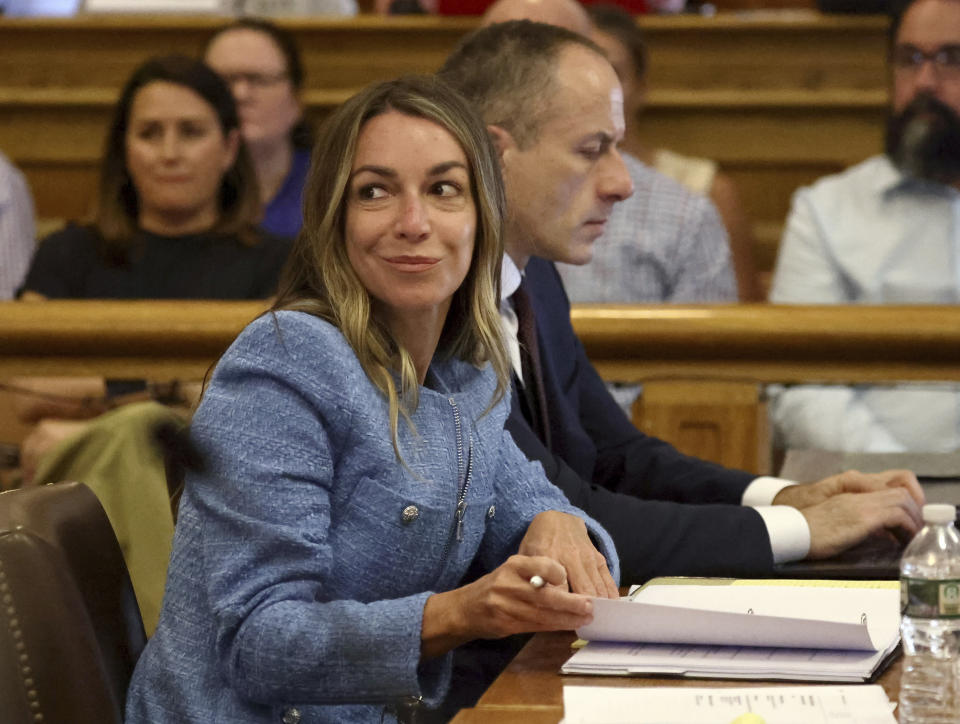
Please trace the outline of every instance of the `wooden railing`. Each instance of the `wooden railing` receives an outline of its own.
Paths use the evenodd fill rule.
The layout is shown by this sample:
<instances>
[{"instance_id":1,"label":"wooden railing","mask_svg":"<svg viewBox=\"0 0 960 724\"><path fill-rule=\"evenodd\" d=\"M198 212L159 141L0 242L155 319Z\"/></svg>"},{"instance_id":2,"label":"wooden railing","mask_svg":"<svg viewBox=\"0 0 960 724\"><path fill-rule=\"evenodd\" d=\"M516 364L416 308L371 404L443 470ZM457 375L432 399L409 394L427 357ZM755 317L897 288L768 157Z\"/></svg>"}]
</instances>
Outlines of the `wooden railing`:
<instances>
[{"instance_id":1,"label":"wooden railing","mask_svg":"<svg viewBox=\"0 0 960 724\"><path fill-rule=\"evenodd\" d=\"M592 360L606 379L642 382L645 388L633 418L642 429L672 442L685 452L758 473L769 472L769 443L763 393L766 383L847 382L892 382L904 380L960 380L960 307L796 307L765 305L695 306L637 306L587 305L574 307L573 323ZM16 375L102 375L115 378L200 379L246 323L262 311L261 303L197 302L88 302L0 303L0 380Z\"/></svg>"},{"instance_id":2,"label":"wooden railing","mask_svg":"<svg viewBox=\"0 0 960 724\"><path fill-rule=\"evenodd\" d=\"M902 380L960 380L960 307L858 307L749 305L669 307L591 306L574 308L573 322L593 361L604 378L644 383L643 394L633 408L633 422L646 432L668 440L686 453L757 473L772 473L769 427L764 396L766 383L809 383L894 382Z\"/></svg>"},{"instance_id":3,"label":"wooden railing","mask_svg":"<svg viewBox=\"0 0 960 724\"><path fill-rule=\"evenodd\" d=\"M52 376L61 375L95 375L118 379L200 379L243 328L265 309L263 302L49 301L36 303L0 302L0 378L22 375Z\"/></svg>"},{"instance_id":4,"label":"wooden railing","mask_svg":"<svg viewBox=\"0 0 960 724\"><path fill-rule=\"evenodd\" d=\"M721 380L747 380L758 383L845 382L888 382L900 380L960 380L960 306L808 306L733 305L681 306L576 305L572 314L574 325L597 369L607 378L643 382L664 377Z\"/></svg>"}]
</instances>

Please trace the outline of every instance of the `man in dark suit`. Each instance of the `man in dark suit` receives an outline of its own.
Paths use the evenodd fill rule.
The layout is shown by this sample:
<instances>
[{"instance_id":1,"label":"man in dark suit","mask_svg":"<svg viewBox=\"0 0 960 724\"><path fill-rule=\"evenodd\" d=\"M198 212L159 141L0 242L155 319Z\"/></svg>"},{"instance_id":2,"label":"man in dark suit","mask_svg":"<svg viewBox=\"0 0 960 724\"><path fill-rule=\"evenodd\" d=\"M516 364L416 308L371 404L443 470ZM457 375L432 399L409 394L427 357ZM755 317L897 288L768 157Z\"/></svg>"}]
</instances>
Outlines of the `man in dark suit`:
<instances>
[{"instance_id":1,"label":"man in dark suit","mask_svg":"<svg viewBox=\"0 0 960 724\"><path fill-rule=\"evenodd\" d=\"M439 73L475 103L500 151L508 199L503 312L515 371L514 404L509 429L528 456L541 461L552 480L612 533L620 554L624 582L636 582L657 574L727 575L768 573L775 562L830 556L884 529L911 536L920 527L923 496L915 477L904 470L866 476L853 471L802 486L773 478L760 478L684 456L668 444L638 432L608 394L575 335L569 320L569 303L551 261L586 264L614 204L632 193L631 182L616 147L624 132L622 92L613 69L597 46L570 30L525 21L487 26L463 40ZM525 553L548 552L551 536L544 534L540 552L531 540ZM536 334L518 341L535 324ZM536 364L530 364L529 350L536 350Z\"/></svg>"},{"instance_id":2,"label":"man in dark suit","mask_svg":"<svg viewBox=\"0 0 960 724\"><path fill-rule=\"evenodd\" d=\"M532 429L515 382L512 413L507 426L525 454L542 462L550 478L572 502L600 520L614 538L620 552L624 583L640 582L656 575L760 575L771 572L773 561L771 545L762 517L752 508L740 505L743 492L756 476L684 456L667 443L639 432L624 414L589 361L570 324L570 307L554 264L533 256L524 271L537 324L550 431L549 447Z\"/></svg>"},{"instance_id":3,"label":"man in dark suit","mask_svg":"<svg viewBox=\"0 0 960 724\"><path fill-rule=\"evenodd\" d=\"M573 31L530 22L510 22L483 28L462 41L439 74L468 97L481 114L500 151L508 201L501 313L514 370L513 409L507 425L522 451L541 462L552 481L611 532L620 554L623 584L637 582L659 574L742 575L769 573L774 562L831 555L885 528L909 536L918 529L923 496L915 477L904 470L869 476L852 472L804 485L750 475L682 455L669 444L638 432L611 398L576 337L569 319L569 303L552 261L586 264L614 204L632 193L631 182L616 147L624 132L622 93L614 71L599 48ZM461 706L471 706L523 642L476 642L457 650L451 694L435 721L443 721ZM555 530L541 529L520 544L523 553L549 555L566 538L560 517Z\"/></svg>"}]
</instances>

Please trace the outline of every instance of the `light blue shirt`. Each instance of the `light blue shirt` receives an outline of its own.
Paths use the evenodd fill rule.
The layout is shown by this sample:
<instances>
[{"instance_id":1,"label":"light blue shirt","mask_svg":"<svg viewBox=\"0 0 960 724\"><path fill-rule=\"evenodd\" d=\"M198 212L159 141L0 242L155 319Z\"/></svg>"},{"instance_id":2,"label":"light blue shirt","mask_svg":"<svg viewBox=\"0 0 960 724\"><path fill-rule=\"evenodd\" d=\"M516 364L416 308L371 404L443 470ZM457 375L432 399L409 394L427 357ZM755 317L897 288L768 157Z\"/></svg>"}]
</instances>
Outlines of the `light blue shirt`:
<instances>
[{"instance_id":1,"label":"light blue shirt","mask_svg":"<svg viewBox=\"0 0 960 724\"><path fill-rule=\"evenodd\" d=\"M960 295L960 192L951 187L906 177L883 156L877 156L796 192L781 244L770 296L772 302L790 304L956 304ZM801 386L775 392L770 406L777 433L786 447L876 452L923 451L953 451L960 445L960 398L956 384L904 384L893 386Z\"/></svg>"},{"instance_id":2,"label":"light blue shirt","mask_svg":"<svg viewBox=\"0 0 960 724\"><path fill-rule=\"evenodd\" d=\"M35 231L34 208L28 185L22 173L13 166L4 155L0 152L0 300L12 298L25 276L36 248Z\"/></svg>"},{"instance_id":3,"label":"light blue shirt","mask_svg":"<svg viewBox=\"0 0 960 724\"><path fill-rule=\"evenodd\" d=\"M68 16L73 15L79 10L80 0L4 0L0 0L0 6L8 17L21 16Z\"/></svg>"}]
</instances>

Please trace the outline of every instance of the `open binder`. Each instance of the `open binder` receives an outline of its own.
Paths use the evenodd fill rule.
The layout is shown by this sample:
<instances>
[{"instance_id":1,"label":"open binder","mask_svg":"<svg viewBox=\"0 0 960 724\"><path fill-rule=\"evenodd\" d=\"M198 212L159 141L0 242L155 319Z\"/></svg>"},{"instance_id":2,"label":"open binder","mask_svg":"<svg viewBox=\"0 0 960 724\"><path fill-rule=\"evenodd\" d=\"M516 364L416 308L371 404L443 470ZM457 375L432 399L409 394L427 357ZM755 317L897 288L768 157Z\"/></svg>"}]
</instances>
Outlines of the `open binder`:
<instances>
[{"instance_id":1,"label":"open binder","mask_svg":"<svg viewBox=\"0 0 960 724\"><path fill-rule=\"evenodd\" d=\"M690 579L655 579L621 600L594 599L594 621L576 633L590 642L574 654L562 667L562 673L619 675L654 674L708 678L820 681L852 683L872 680L896 651L899 643L899 584L894 581L837 581Z\"/></svg>"}]
</instances>

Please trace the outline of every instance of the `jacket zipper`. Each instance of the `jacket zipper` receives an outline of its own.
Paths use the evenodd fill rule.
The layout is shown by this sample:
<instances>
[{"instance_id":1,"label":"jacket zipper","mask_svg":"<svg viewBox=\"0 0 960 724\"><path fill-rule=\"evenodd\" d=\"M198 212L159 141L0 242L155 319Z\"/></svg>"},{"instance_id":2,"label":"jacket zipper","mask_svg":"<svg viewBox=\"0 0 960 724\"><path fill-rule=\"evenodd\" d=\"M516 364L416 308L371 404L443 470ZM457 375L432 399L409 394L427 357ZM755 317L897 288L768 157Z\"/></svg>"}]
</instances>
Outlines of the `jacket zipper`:
<instances>
[{"instance_id":1,"label":"jacket zipper","mask_svg":"<svg viewBox=\"0 0 960 724\"><path fill-rule=\"evenodd\" d=\"M457 450L458 492L454 516L454 527L446 543L443 551L440 570L442 571L446 563L452 541L454 537L458 543L463 541L463 525L465 513L467 507L466 496L472 481L472 435L468 433L466 455L464 453L462 422L461 413L453 397L448 397L448 401L453 411L455 426L455 433Z\"/></svg>"}]
</instances>

